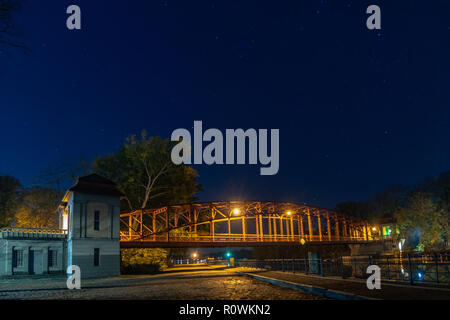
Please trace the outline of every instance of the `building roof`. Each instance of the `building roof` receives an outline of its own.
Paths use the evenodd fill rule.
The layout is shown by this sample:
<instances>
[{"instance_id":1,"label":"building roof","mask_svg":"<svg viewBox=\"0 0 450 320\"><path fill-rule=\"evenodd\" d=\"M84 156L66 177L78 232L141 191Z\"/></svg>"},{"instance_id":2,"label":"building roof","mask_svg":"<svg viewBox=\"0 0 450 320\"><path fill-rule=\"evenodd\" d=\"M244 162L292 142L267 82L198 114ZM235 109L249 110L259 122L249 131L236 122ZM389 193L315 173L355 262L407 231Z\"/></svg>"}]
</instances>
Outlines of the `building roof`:
<instances>
[{"instance_id":1,"label":"building roof","mask_svg":"<svg viewBox=\"0 0 450 320\"><path fill-rule=\"evenodd\" d=\"M69 191L100 195L115 196L121 197L125 195L118 189L116 184L112 181L99 175L94 173L89 175L77 178L77 181L73 187L69 189Z\"/></svg>"}]
</instances>

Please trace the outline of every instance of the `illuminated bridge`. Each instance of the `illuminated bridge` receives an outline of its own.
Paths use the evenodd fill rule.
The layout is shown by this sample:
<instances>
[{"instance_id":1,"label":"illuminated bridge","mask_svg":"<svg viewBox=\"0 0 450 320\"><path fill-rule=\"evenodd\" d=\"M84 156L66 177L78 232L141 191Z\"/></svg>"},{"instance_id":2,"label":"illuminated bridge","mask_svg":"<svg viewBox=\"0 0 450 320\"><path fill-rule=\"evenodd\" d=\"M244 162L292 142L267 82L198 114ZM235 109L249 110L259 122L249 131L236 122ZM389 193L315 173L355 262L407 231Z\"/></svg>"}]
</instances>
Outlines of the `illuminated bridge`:
<instances>
[{"instance_id":1,"label":"illuminated bridge","mask_svg":"<svg viewBox=\"0 0 450 320\"><path fill-rule=\"evenodd\" d=\"M379 240L378 228L363 220L340 214L332 210L292 203L250 201L246 202L236 201L214 202L167 206L161 208L140 210L121 214L121 247L125 248L178 247L195 247L268 246L318 244L341 244L364 243Z\"/></svg>"}]
</instances>

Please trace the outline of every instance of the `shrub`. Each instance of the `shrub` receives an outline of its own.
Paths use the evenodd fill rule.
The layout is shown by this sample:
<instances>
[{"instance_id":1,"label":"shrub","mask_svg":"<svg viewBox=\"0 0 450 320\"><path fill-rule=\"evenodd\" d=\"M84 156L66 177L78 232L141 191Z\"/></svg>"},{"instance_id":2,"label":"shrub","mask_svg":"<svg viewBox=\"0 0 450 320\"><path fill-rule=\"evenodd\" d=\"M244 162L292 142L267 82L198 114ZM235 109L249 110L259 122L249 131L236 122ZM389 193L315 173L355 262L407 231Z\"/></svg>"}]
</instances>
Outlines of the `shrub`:
<instances>
[{"instance_id":1,"label":"shrub","mask_svg":"<svg viewBox=\"0 0 450 320\"><path fill-rule=\"evenodd\" d=\"M121 274L153 274L161 272L165 268L167 268L168 251L163 249L121 249L121 256L122 257L121 264Z\"/></svg>"}]
</instances>

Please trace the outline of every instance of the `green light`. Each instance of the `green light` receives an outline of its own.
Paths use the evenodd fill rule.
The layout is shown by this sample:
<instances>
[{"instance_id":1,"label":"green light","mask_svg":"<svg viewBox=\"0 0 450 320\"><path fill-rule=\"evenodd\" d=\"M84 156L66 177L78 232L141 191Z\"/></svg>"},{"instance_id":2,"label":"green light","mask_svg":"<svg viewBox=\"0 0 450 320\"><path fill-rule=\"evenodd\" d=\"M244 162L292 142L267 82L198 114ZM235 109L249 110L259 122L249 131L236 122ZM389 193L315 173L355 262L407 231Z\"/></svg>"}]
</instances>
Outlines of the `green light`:
<instances>
[{"instance_id":1,"label":"green light","mask_svg":"<svg viewBox=\"0 0 450 320\"><path fill-rule=\"evenodd\" d=\"M226 255L227 258L230 258L231 257L231 253L229 252L227 252Z\"/></svg>"}]
</instances>

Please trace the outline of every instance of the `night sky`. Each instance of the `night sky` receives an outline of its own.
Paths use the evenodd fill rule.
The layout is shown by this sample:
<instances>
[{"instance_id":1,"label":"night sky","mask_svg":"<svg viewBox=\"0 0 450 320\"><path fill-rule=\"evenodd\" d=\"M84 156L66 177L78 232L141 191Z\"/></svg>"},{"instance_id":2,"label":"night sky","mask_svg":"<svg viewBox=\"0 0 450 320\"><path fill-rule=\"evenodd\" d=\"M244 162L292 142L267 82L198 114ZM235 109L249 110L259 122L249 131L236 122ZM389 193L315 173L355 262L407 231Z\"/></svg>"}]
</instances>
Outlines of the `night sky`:
<instances>
[{"instance_id":1,"label":"night sky","mask_svg":"<svg viewBox=\"0 0 450 320\"><path fill-rule=\"evenodd\" d=\"M450 1L338 1L197 1L27 0L15 21L21 38L30 49L30 53L10 48L0 55L0 173L16 176L27 186L46 168L65 159L91 159L116 151L127 136L145 129L152 135L167 137L177 128L192 128L194 120L202 120L204 128L253 128L280 129L280 170L277 176L259 176L259 166L195 166L205 191L199 194L200 200L274 200L300 202L328 207L345 200L363 200L393 184L411 185L450 169ZM66 8L73 3L82 8L82 31L69 31L66 27ZM374 3L382 9L382 30L368 30L366 8Z\"/></svg>"}]
</instances>

